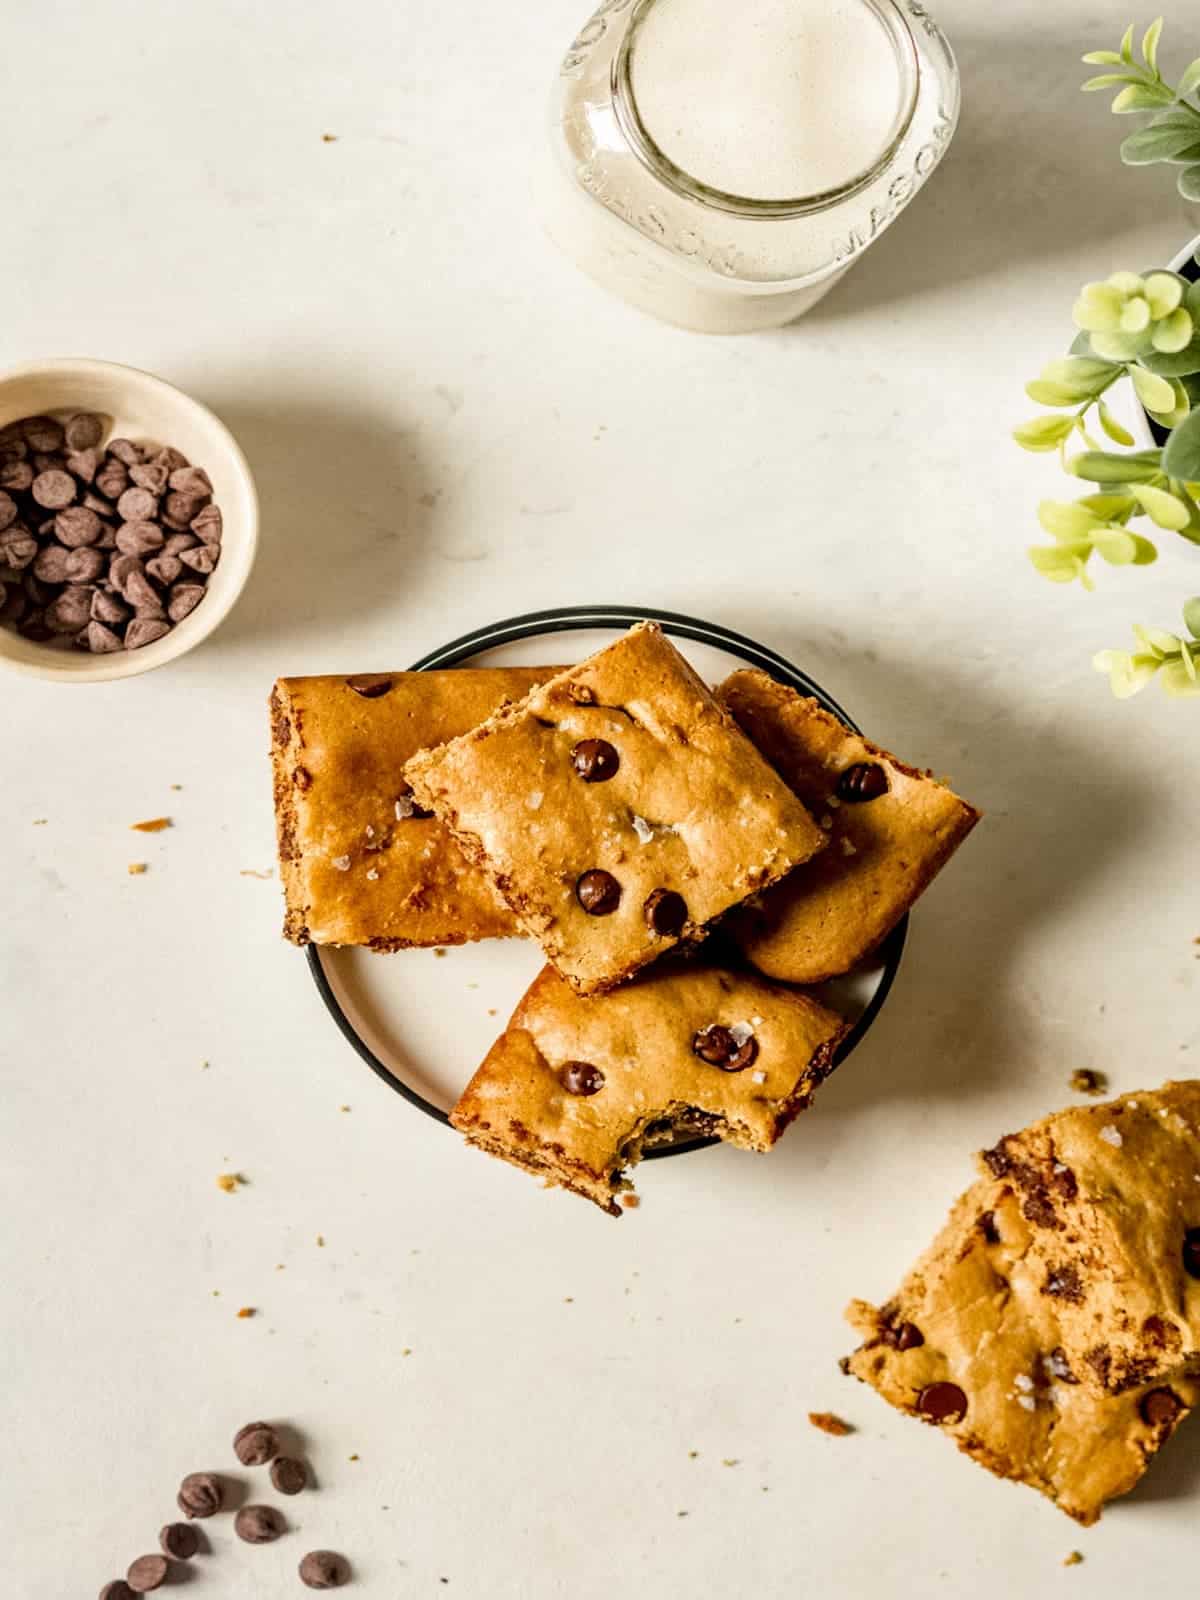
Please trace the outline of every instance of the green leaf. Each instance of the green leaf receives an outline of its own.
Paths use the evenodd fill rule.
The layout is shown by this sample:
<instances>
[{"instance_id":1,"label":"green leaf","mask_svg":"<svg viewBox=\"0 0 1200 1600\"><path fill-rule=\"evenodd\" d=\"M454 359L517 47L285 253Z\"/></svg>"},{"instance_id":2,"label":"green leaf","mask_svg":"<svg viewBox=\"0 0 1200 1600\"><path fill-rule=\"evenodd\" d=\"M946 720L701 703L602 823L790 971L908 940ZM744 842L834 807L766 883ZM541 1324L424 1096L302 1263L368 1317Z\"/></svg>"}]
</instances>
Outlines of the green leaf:
<instances>
[{"instance_id":1,"label":"green leaf","mask_svg":"<svg viewBox=\"0 0 1200 1600\"><path fill-rule=\"evenodd\" d=\"M1157 526L1172 531L1177 531L1187 526L1190 519L1190 511L1183 501L1167 491L1147 485L1133 485L1132 492L1134 497Z\"/></svg>"},{"instance_id":2,"label":"green leaf","mask_svg":"<svg viewBox=\"0 0 1200 1600\"><path fill-rule=\"evenodd\" d=\"M1152 334L1152 342L1156 350L1170 354L1177 353L1188 347L1193 337L1194 327L1190 313L1181 307L1156 322Z\"/></svg>"},{"instance_id":3,"label":"green leaf","mask_svg":"<svg viewBox=\"0 0 1200 1600\"><path fill-rule=\"evenodd\" d=\"M1119 47L1120 57L1122 61L1129 65L1133 65L1133 48L1134 24L1131 23L1123 36Z\"/></svg>"},{"instance_id":4,"label":"green leaf","mask_svg":"<svg viewBox=\"0 0 1200 1600\"><path fill-rule=\"evenodd\" d=\"M1186 168L1178 175L1177 186L1180 194L1187 200L1200 203L1200 163Z\"/></svg>"},{"instance_id":5,"label":"green leaf","mask_svg":"<svg viewBox=\"0 0 1200 1600\"><path fill-rule=\"evenodd\" d=\"M1200 372L1200 336L1195 336L1183 350L1177 352L1145 351L1139 358L1139 364L1149 371L1164 378L1182 378Z\"/></svg>"},{"instance_id":6,"label":"green leaf","mask_svg":"<svg viewBox=\"0 0 1200 1600\"><path fill-rule=\"evenodd\" d=\"M1105 50L1097 50L1085 54L1080 58L1084 64L1095 65L1120 65L1123 61L1122 56L1116 52Z\"/></svg>"},{"instance_id":7,"label":"green leaf","mask_svg":"<svg viewBox=\"0 0 1200 1600\"><path fill-rule=\"evenodd\" d=\"M1125 114L1152 109L1171 104L1174 98L1171 92L1164 84L1136 83L1129 85L1118 93L1112 104L1112 111L1117 114Z\"/></svg>"},{"instance_id":8,"label":"green leaf","mask_svg":"<svg viewBox=\"0 0 1200 1600\"><path fill-rule=\"evenodd\" d=\"M1157 547L1148 539L1139 534L1133 534L1136 547L1132 565L1143 566L1153 564L1158 558Z\"/></svg>"},{"instance_id":9,"label":"green leaf","mask_svg":"<svg viewBox=\"0 0 1200 1600\"><path fill-rule=\"evenodd\" d=\"M1200 596L1195 596L1186 601L1183 608L1183 616L1185 625L1194 638L1200 641Z\"/></svg>"},{"instance_id":10,"label":"green leaf","mask_svg":"<svg viewBox=\"0 0 1200 1600\"><path fill-rule=\"evenodd\" d=\"M1138 357L1142 341L1139 337L1116 332L1093 331L1091 335L1091 345L1097 356L1116 362L1125 363Z\"/></svg>"},{"instance_id":11,"label":"green leaf","mask_svg":"<svg viewBox=\"0 0 1200 1600\"><path fill-rule=\"evenodd\" d=\"M1081 86L1082 92L1096 92L1120 85L1134 84L1140 81L1126 73L1107 73L1092 77L1084 82Z\"/></svg>"},{"instance_id":12,"label":"green leaf","mask_svg":"<svg viewBox=\"0 0 1200 1600\"><path fill-rule=\"evenodd\" d=\"M1085 563L1091 550L1090 544L1083 542L1075 545L1060 545L1049 547L1031 547L1028 552L1031 562L1040 574L1056 583L1069 583L1079 579L1086 581L1085 572Z\"/></svg>"},{"instance_id":13,"label":"green leaf","mask_svg":"<svg viewBox=\"0 0 1200 1600\"><path fill-rule=\"evenodd\" d=\"M1158 659L1152 655L1131 655L1125 652L1108 650L1097 653L1093 658L1093 667L1109 676L1111 689L1115 697L1123 699L1133 696L1153 678L1159 667Z\"/></svg>"},{"instance_id":14,"label":"green leaf","mask_svg":"<svg viewBox=\"0 0 1200 1600\"><path fill-rule=\"evenodd\" d=\"M1095 513L1098 518L1105 522L1118 521L1132 513L1136 504L1131 494L1093 494L1084 497L1076 503Z\"/></svg>"},{"instance_id":15,"label":"green leaf","mask_svg":"<svg viewBox=\"0 0 1200 1600\"><path fill-rule=\"evenodd\" d=\"M1139 366L1135 365L1129 368L1129 373L1139 400L1147 410L1157 412L1169 412L1175 404L1174 392L1169 382Z\"/></svg>"},{"instance_id":16,"label":"green leaf","mask_svg":"<svg viewBox=\"0 0 1200 1600\"><path fill-rule=\"evenodd\" d=\"M1098 400L1098 411L1101 427L1110 440L1118 444L1130 447L1134 445L1135 439L1114 417L1109 407L1103 400Z\"/></svg>"},{"instance_id":17,"label":"green leaf","mask_svg":"<svg viewBox=\"0 0 1200 1600\"><path fill-rule=\"evenodd\" d=\"M1041 526L1057 540L1067 542L1086 540L1094 530L1105 525L1103 519L1079 502L1060 502L1044 500L1039 503L1037 515Z\"/></svg>"},{"instance_id":18,"label":"green leaf","mask_svg":"<svg viewBox=\"0 0 1200 1600\"><path fill-rule=\"evenodd\" d=\"M1168 413L1153 413L1154 420L1162 427L1168 430L1174 429L1184 421L1191 409L1191 401L1187 390L1179 379L1170 379L1175 397L1175 404Z\"/></svg>"},{"instance_id":19,"label":"green leaf","mask_svg":"<svg viewBox=\"0 0 1200 1600\"><path fill-rule=\"evenodd\" d=\"M1200 123L1190 120L1186 126L1164 124L1158 120L1126 137L1120 147L1121 160L1128 166L1146 165L1173 160L1200 137Z\"/></svg>"},{"instance_id":20,"label":"green leaf","mask_svg":"<svg viewBox=\"0 0 1200 1600\"><path fill-rule=\"evenodd\" d=\"M1067 464L1067 469L1075 475L1088 481L1106 484L1134 484L1147 482L1160 475L1162 469L1156 452L1121 455L1110 452L1086 452L1072 458Z\"/></svg>"},{"instance_id":21,"label":"green leaf","mask_svg":"<svg viewBox=\"0 0 1200 1600\"><path fill-rule=\"evenodd\" d=\"M1025 390L1027 396L1039 404L1054 407L1063 407L1076 405L1081 399L1086 398L1070 386L1039 379L1026 383Z\"/></svg>"},{"instance_id":22,"label":"green leaf","mask_svg":"<svg viewBox=\"0 0 1200 1600\"><path fill-rule=\"evenodd\" d=\"M1133 564L1137 553L1137 548L1134 536L1126 530L1117 528L1107 528L1096 533L1093 537L1092 544L1097 553L1110 565L1119 566Z\"/></svg>"},{"instance_id":23,"label":"green leaf","mask_svg":"<svg viewBox=\"0 0 1200 1600\"><path fill-rule=\"evenodd\" d=\"M1163 451L1162 462L1163 470L1171 477L1190 482L1200 480L1200 411L1193 411L1189 416L1171 435Z\"/></svg>"},{"instance_id":24,"label":"green leaf","mask_svg":"<svg viewBox=\"0 0 1200 1600\"><path fill-rule=\"evenodd\" d=\"M1161 671L1161 679L1165 692L1174 697L1192 696L1200 693L1200 684L1197 680L1194 663L1189 653L1186 659L1181 656L1163 664Z\"/></svg>"},{"instance_id":25,"label":"green leaf","mask_svg":"<svg viewBox=\"0 0 1200 1600\"><path fill-rule=\"evenodd\" d=\"M1013 438L1022 448L1032 452L1047 452L1055 450L1073 431L1075 418L1069 417L1039 417L1014 429Z\"/></svg>"},{"instance_id":26,"label":"green leaf","mask_svg":"<svg viewBox=\"0 0 1200 1600\"><path fill-rule=\"evenodd\" d=\"M1154 655L1160 659L1165 659L1177 653L1180 647L1180 639L1166 631L1134 625L1133 632L1144 647L1146 652Z\"/></svg>"},{"instance_id":27,"label":"green leaf","mask_svg":"<svg viewBox=\"0 0 1200 1600\"><path fill-rule=\"evenodd\" d=\"M1200 88L1200 58L1192 62L1184 71L1176 87L1176 92L1179 99L1184 99Z\"/></svg>"},{"instance_id":28,"label":"green leaf","mask_svg":"<svg viewBox=\"0 0 1200 1600\"><path fill-rule=\"evenodd\" d=\"M1163 18L1159 17L1148 28L1142 40L1142 54L1147 66L1157 75L1157 49L1163 26Z\"/></svg>"},{"instance_id":29,"label":"green leaf","mask_svg":"<svg viewBox=\"0 0 1200 1600\"><path fill-rule=\"evenodd\" d=\"M1073 403L1098 397L1121 373L1121 364L1092 357L1072 356L1047 363L1036 382L1072 398L1068 401L1044 401L1051 404ZM1030 393L1032 385L1028 385L1025 392ZM1039 395L1031 394L1031 398L1040 399Z\"/></svg>"}]
</instances>

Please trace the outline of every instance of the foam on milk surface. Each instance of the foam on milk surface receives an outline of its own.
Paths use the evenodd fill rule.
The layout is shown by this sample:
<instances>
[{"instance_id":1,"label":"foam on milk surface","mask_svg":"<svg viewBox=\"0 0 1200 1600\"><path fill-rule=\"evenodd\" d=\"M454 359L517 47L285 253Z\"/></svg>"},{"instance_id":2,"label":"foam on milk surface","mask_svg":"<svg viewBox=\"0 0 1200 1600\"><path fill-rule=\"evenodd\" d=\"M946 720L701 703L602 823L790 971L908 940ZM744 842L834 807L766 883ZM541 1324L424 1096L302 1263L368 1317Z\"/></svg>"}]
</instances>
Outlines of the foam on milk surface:
<instances>
[{"instance_id":1,"label":"foam on milk surface","mask_svg":"<svg viewBox=\"0 0 1200 1600\"><path fill-rule=\"evenodd\" d=\"M631 82L640 117L651 138L676 166L710 187L752 199L773 200L820 194L851 181L877 162L896 132L904 87L894 45L879 15L863 0L656 0L641 22L631 58Z\"/></svg>"}]
</instances>

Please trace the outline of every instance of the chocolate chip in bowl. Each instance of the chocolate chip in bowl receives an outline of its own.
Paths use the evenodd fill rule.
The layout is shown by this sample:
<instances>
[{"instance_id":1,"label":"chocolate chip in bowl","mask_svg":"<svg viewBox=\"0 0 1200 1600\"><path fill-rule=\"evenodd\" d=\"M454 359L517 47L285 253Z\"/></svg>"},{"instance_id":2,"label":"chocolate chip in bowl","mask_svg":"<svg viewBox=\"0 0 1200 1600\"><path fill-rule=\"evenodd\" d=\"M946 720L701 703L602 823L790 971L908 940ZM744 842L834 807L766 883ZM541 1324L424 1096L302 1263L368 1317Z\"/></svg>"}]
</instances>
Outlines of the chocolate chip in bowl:
<instances>
[{"instance_id":1,"label":"chocolate chip in bowl","mask_svg":"<svg viewBox=\"0 0 1200 1600\"><path fill-rule=\"evenodd\" d=\"M249 468L233 437L212 413L163 381L133 369L94 361L70 360L29 365L0 375L0 664L57 681L94 682L135 675L174 660L207 636L228 614L246 581L257 543L257 500Z\"/></svg>"}]
</instances>

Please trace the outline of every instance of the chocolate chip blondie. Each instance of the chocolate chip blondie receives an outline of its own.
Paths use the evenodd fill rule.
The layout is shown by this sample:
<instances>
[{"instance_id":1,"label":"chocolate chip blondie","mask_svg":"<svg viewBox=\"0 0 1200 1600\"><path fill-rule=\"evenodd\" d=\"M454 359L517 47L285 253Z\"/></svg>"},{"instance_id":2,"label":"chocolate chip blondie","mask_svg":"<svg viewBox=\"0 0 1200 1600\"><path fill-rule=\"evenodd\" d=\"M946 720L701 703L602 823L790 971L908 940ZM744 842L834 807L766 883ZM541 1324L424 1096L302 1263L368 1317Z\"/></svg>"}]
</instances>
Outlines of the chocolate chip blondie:
<instances>
[{"instance_id":1,"label":"chocolate chip blondie","mask_svg":"<svg viewBox=\"0 0 1200 1600\"><path fill-rule=\"evenodd\" d=\"M767 1151L832 1070L847 1024L807 996L754 976L676 957L610 994L584 999L550 966L539 975L451 1113L451 1121L474 1145L593 1201L610 1214L621 1215L617 1196L633 1188L625 1174L648 1147L689 1135L714 1135L750 1150Z\"/></svg>"},{"instance_id":2,"label":"chocolate chip blondie","mask_svg":"<svg viewBox=\"0 0 1200 1600\"><path fill-rule=\"evenodd\" d=\"M914 903L978 821L980 813L931 776L906 765L851 730L817 703L755 669L737 670L716 689L718 699L826 830L830 847L731 919L731 930L749 959L767 975L790 982L815 983L848 971L873 950Z\"/></svg>"},{"instance_id":3,"label":"chocolate chip blondie","mask_svg":"<svg viewBox=\"0 0 1200 1600\"><path fill-rule=\"evenodd\" d=\"M467 735L409 760L405 772L417 799L449 826L469 858L481 867L553 964L581 994L610 989L675 945L702 939L715 918L824 848L826 837L657 626L645 623L597 655L553 678Z\"/></svg>"},{"instance_id":4,"label":"chocolate chip blondie","mask_svg":"<svg viewBox=\"0 0 1200 1600\"><path fill-rule=\"evenodd\" d=\"M885 1306L854 1301L847 1316L865 1340L845 1366L895 1407L947 1431L963 1451L999 1475L1031 1485L1085 1525L1096 1521L1105 1502L1131 1489L1161 1446L1200 1398L1200 1365L1195 1342L1200 1295L1200 1082L1124 1098L1107 1107L1073 1108L1005 1141L980 1159L985 1175L958 1201L940 1235ZM1114 1127L1123 1135L1119 1146L1103 1134Z\"/></svg>"},{"instance_id":5,"label":"chocolate chip blondie","mask_svg":"<svg viewBox=\"0 0 1200 1600\"><path fill-rule=\"evenodd\" d=\"M275 683L270 702L278 851L286 901L285 936L298 944L362 945L381 950L447 945L520 933L515 920L482 873L468 863L447 831L415 800L403 775L404 762L417 751L466 731L558 669L545 668L284 678Z\"/></svg>"}]
</instances>

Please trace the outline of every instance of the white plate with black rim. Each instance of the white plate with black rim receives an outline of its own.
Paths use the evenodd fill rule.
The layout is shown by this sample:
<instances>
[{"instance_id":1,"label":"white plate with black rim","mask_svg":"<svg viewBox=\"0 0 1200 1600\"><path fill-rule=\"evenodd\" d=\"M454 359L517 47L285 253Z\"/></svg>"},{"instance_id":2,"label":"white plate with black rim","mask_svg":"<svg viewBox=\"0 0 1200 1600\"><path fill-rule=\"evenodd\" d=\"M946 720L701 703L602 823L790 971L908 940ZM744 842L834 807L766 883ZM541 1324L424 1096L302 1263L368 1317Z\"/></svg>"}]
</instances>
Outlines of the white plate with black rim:
<instances>
[{"instance_id":1,"label":"white plate with black rim","mask_svg":"<svg viewBox=\"0 0 1200 1600\"><path fill-rule=\"evenodd\" d=\"M443 950L415 950L384 954L353 947L308 947L309 969L333 1021L363 1061L407 1102L444 1126L457 1099L544 962L536 942L516 938L468 944ZM413 671L565 664L580 660L614 641L639 621L656 620L706 681L714 684L747 664L814 698L853 729L856 725L846 711L803 671L772 650L716 624L668 612L628 606L563 607L526 614L484 626L427 654L412 666ZM836 1059L840 1065L863 1038L886 1000L900 962L908 925L905 917L870 960L852 974L822 986L817 995L853 1023ZM645 1152L647 1159L666 1157L715 1142L710 1139L692 1139Z\"/></svg>"}]
</instances>

